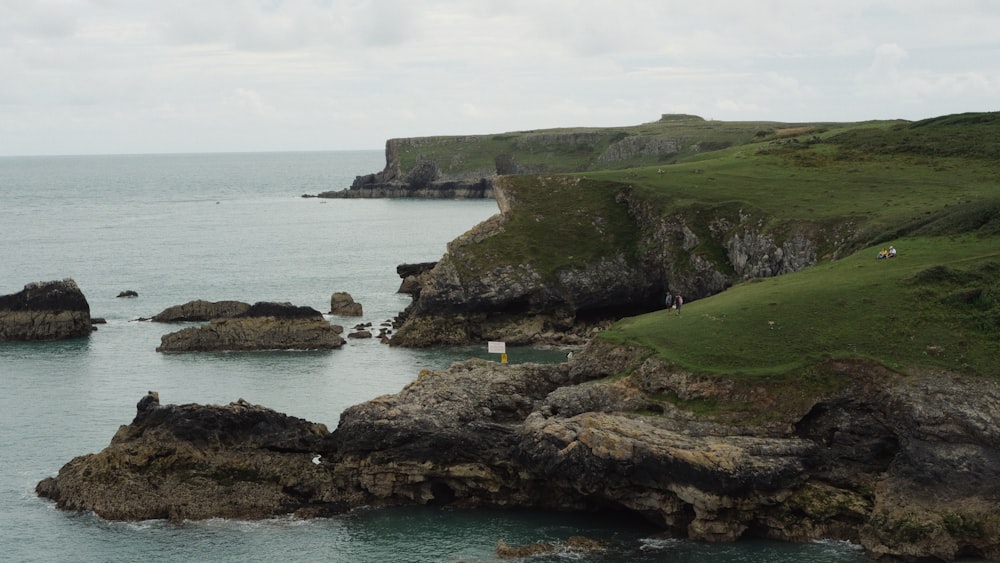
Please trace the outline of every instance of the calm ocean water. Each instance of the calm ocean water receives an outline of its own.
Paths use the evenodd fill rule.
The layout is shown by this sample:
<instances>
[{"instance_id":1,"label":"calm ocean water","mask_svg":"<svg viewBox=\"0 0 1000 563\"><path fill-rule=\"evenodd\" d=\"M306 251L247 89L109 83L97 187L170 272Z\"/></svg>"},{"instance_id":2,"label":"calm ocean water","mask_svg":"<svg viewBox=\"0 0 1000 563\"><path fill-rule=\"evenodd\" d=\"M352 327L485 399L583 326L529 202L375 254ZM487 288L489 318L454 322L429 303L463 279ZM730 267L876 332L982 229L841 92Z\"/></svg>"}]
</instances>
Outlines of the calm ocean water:
<instances>
[{"instance_id":1,"label":"calm ocean water","mask_svg":"<svg viewBox=\"0 0 1000 563\"><path fill-rule=\"evenodd\" d=\"M16 293L28 282L73 277L87 296L93 315L109 321L88 339L50 343L0 343L0 560L17 561L416 561L495 561L494 546L501 537L512 545L582 534L606 540L613 550L600 561L849 562L865 560L855 547L839 543L796 545L757 541L718 546L661 538L639 521L554 513L428 509L359 510L339 518L311 521L282 518L262 522L212 521L174 525L161 522L118 523L59 511L33 494L34 485L75 456L98 451L134 416L135 403L149 390L158 390L164 403L227 403L241 398L334 428L344 407L401 389L423 368L439 369L468 356L490 357L482 348L424 351L391 349L374 341L353 341L336 351L166 355L155 353L161 335L177 328L133 320L190 300L286 301L328 312L332 292L349 291L375 325L394 317L410 300L397 293L396 264L439 259L447 242L496 212L494 201L317 200L298 196L348 186L356 175L382 169L382 151L349 152L71 157L0 157L0 294ZM554 361L563 351L512 350L511 361ZM119 291L137 290L139 298L119 299ZM564 554L547 560L585 560Z\"/></svg>"}]
</instances>

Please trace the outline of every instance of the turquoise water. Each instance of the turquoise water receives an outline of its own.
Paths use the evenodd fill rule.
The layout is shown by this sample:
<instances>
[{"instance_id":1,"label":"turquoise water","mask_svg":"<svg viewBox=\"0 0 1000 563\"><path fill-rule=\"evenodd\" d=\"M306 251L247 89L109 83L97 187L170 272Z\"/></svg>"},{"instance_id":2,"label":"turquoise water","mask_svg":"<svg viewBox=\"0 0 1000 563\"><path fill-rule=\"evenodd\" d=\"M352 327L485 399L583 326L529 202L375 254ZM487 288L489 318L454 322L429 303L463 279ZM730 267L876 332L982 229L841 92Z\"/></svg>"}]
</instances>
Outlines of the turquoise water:
<instances>
[{"instance_id":1,"label":"turquoise water","mask_svg":"<svg viewBox=\"0 0 1000 563\"><path fill-rule=\"evenodd\" d=\"M161 335L177 328L134 320L190 300L286 301L328 312L332 292L349 291L365 308L363 319L342 319L344 325L367 320L377 325L395 316L410 300L397 292L396 264L438 260L447 242L496 212L494 201L317 200L298 196L349 186L355 175L380 170L384 163L381 151L356 152L0 158L0 294L16 293L28 282L73 277L87 296L93 315L109 321L88 339L50 343L0 343L0 559L14 561L133 561L153 558L166 561L493 561L497 539L516 545L583 534L605 540L612 549L601 561L863 561L857 548L839 543L796 545L760 541L716 546L658 537L642 522L594 516L533 512L415 508L356 511L330 520L302 521L283 517L263 522L211 521L175 525L162 522L119 523L59 511L33 494L35 484L75 456L98 451L134 416L135 403L149 390L157 390L164 403L227 403L240 398L335 428L343 408L402 388L423 368L439 369L470 355L489 357L480 347L431 351L391 349L375 340L355 341L335 351L164 355L154 352ZM513 349L511 361L554 361L566 351ZM137 290L139 298L119 299L119 291ZM564 554L540 560L587 560Z\"/></svg>"}]
</instances>

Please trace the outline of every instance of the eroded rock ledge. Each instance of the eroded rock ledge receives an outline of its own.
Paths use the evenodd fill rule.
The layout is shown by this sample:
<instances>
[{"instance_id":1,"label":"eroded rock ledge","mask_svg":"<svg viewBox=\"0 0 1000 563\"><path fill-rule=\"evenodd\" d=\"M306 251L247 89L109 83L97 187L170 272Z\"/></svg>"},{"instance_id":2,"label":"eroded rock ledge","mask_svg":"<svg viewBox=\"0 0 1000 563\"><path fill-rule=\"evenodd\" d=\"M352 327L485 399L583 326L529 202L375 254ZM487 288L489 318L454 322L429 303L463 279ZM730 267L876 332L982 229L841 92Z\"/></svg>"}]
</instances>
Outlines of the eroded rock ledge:
<instances>
[{"instance_id":1,"label":"eroded rock ledge","mask_svg":"<svg viewBox=\"0 0 1000 563\"><path fill-rule=\"evenodd\" d=\"M444 372L425 371L398 394L381 397L345 410L335 431L240 401L224 407L189 405L160 407L154 398L145 398L133 423L121 428L105 451L74 459L36 489L66 510L92 510L109 519L238 517L257 518L279 513L327 514L351 505L448 504L460 507L544 507L571 510L609 509L639 513L673 534L705 541L731 541L751 536L801 542L825 537L860 542L873 557L950 559L961 555L1000 558L1000 387L993 381L936 372L906 377L872 364L835 362L824 367L844 380L839 390L777 409L766 388L744 389L723 378L703 379L631 349L610 348L595 341L568 363L557 365L504 365L478 360L457 363ZM665 397L707 398L746 406L726 413L696 416Z\"/></svg>"},{"instance_id":2,"label":"eroded rock ledge","mask_svg":"<svg viewBox=\"0 0 1000 563\"><path fill-rule=\"evenodd\" d=\"M229 317L212 318L208 324L187 328L163 335L157 352L280 350L322 350L338 348L345 344L341 335L343 327L329 323L318 310L285 303L259 302ZM215 312L217 307L208 307Z\"/></svg>"}]
</instances>

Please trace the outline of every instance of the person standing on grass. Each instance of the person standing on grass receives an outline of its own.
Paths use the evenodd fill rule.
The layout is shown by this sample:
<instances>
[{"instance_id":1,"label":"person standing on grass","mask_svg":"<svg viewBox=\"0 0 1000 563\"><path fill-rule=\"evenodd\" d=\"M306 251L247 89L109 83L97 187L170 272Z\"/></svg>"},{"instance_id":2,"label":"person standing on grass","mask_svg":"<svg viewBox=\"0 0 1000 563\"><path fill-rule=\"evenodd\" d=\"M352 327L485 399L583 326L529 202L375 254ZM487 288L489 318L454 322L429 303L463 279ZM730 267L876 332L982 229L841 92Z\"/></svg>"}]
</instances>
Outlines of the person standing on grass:
<instances>
[{"instance_id":1,"label":"person standing on grass","mask_svg":"<svg viewBox=\"0 0 1000 563\"><path fill-rule=\"evenodd\" d=\"M674 304L673 304L675 311L675 313L678 317L681 313L681 307L683 303L683 296L679 293L675 295L673 300Z\"/></svg>"}]
</instances>

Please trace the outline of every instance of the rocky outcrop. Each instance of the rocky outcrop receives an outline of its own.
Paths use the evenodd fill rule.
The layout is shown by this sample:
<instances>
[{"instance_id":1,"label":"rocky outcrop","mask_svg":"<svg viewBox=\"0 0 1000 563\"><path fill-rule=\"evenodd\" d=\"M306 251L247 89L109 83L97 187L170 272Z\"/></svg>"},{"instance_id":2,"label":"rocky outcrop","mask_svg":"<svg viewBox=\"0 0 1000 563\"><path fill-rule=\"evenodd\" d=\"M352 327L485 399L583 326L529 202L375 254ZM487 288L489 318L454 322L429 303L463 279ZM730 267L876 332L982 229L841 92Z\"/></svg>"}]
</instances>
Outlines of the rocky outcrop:
<instances>
[{"instance_id":1,"label":"rocky outcrop","mask_svg":"<svg viewBox=\"0 0 1000 563\"><path fill-rule=\"evenodd\" d=\"M331 297L331 307L330 314L338 316L345 316L358 317L363 315L363 306L359 303L355 302L352 296L346 292L334 292Z\"/></svg>"},{"instance_id":2,"label":"rocky outcrop","mask_svg":"<svg viewBox=\"0 0 1000 563\"><path fill-rule=\"evenodd\" d=\"M747 389L723 378L707 379L675 368L660 359L595 341L568 363L557 365L502 365L477 359L455 364L445 372L425 371L401 392L346 409L335 433L249 405L158 407L154 399L144 399L132 424L121 429L104 452L74 459L36 490L68 510L92 510L107 518L200 518L218 516L254 518L283 512L328 513L328 507L399 504L446 504L458 507L543 507L570 510L614 509L641 515L671 534L715 543L757 536L796 542L832 538L861 543L872 557L952 559L959 556L1000 557L1000 407L1000 387L995 380L966 378L942 372L902 376L875 364L832 362L822 368L842 376L843 386L778 410L766 387ZM697 416L669 397L706 398L740 407Z\"/></svg>"},{"instance_id":3,"label":"rocky outcrop","mask_svg":"<svg viewBox=\"0 0 1000 563\"><path fill-rule=\"evenodd\" d=\"M851 248L857 226L850 222L822 225L801 222L772 227L761 213L725 203L716 207L665 208L653 200L637 195L628 185L590 187L586 179L563 177L536 177L528 187L525 178L498 177L494 189L501 212L448 244L447 253L427 272L408 278L407 290L416 300L399 318L400 323L391 343L409 347L464 344L484 340L502 340L516 344L558 342L562 335L575 339L612 320L659 309L667 290L683 294L688 301L716 294L742 281L791 273L816 264L821 253L835 256L844 248ZM536 213L539 221L559 222L582 212L567 208L565 217L551 217L520 202L520 192L552 190L554 185L573 183L575 189L616 189L615 202L627 209L634 247L618 246L583 263L568 263L553 271L529 260L499 260L487 253L496 246L529 244L506 231L509 216ZM594 236L595 224L584 224L578 240L584 241ZM492 237L504 242L481 244Z\"/></svg>"},{"instance_id":4,"label":"rocky outcrop","mask_svg":"<svg viewBox=\"0 0 1000 563\"><path fill-rule=\"evenodd\" d=\"M403 279L397 293L401 293L408 294L414 297L418 297L421 288L427 280L431 269L438 263L435 262L424 262L426 263L406 264L397 265L397 275Z\"/></svg>"},{"instance_id":5,"label":"rocky outcrop","mask_svg":"<svg viewBox=\"0 0 1000 563\"><path fill-rule=\"evenodd\" d=\"M137 413L130 425L120 427L109 446L99 453L78 457L66 464L55 478L47 478L37 485L38 495L55 500L62 510L90 510L105 518L119 520L167 519L174 521L211 518L264 518L275 514L294 513L311 516L340 512L347 506L338 499L328 468L317 455L327 450L331 436L326 427L239 400L228 405L160 405L158 395L152 391L137 404Z\"/></svg>"},{"instance_id":6,"label":"rocky outcrop","mask_svg":"<svg viewBox=\"0 0 1000 563\"><path fill-rule=\"evenodd\" d=\"M67 278L60 281L36 282L25 285L22 291L14 294L0 296L0 341L25 341L66 339L87 336L94 330L90 313L90 305L74 280Z\"/></svg>"},{"instance_id":7,"label":"rocky outcrop","mask_svg":"<svg viewBox=\"0 0 1000 563\"><path fill-rule=\"evenodd\" d=\"M216 319L236 317L245 313L251 308L251 304L238 301L223 301L213 302L202 300L194 300L181 305L171 306L154 316L151 320L155 322L204 322Z\"/></svg>"},{"instance_id":8,"label":"rocky outcrop","mask_svg":"<svg viewBox=\"0 0 1000 563\"><path fill-rule=\"evenodd\" d=\"M162 336L157 352L280 350L314 350L339 348L345 343L340 334L343 329L326 321L320 312L308 307L298 307L285 303L258 302L241 314L228 318L214 318L206 325L187 328Z\"/></svg>"}]
</instances>

